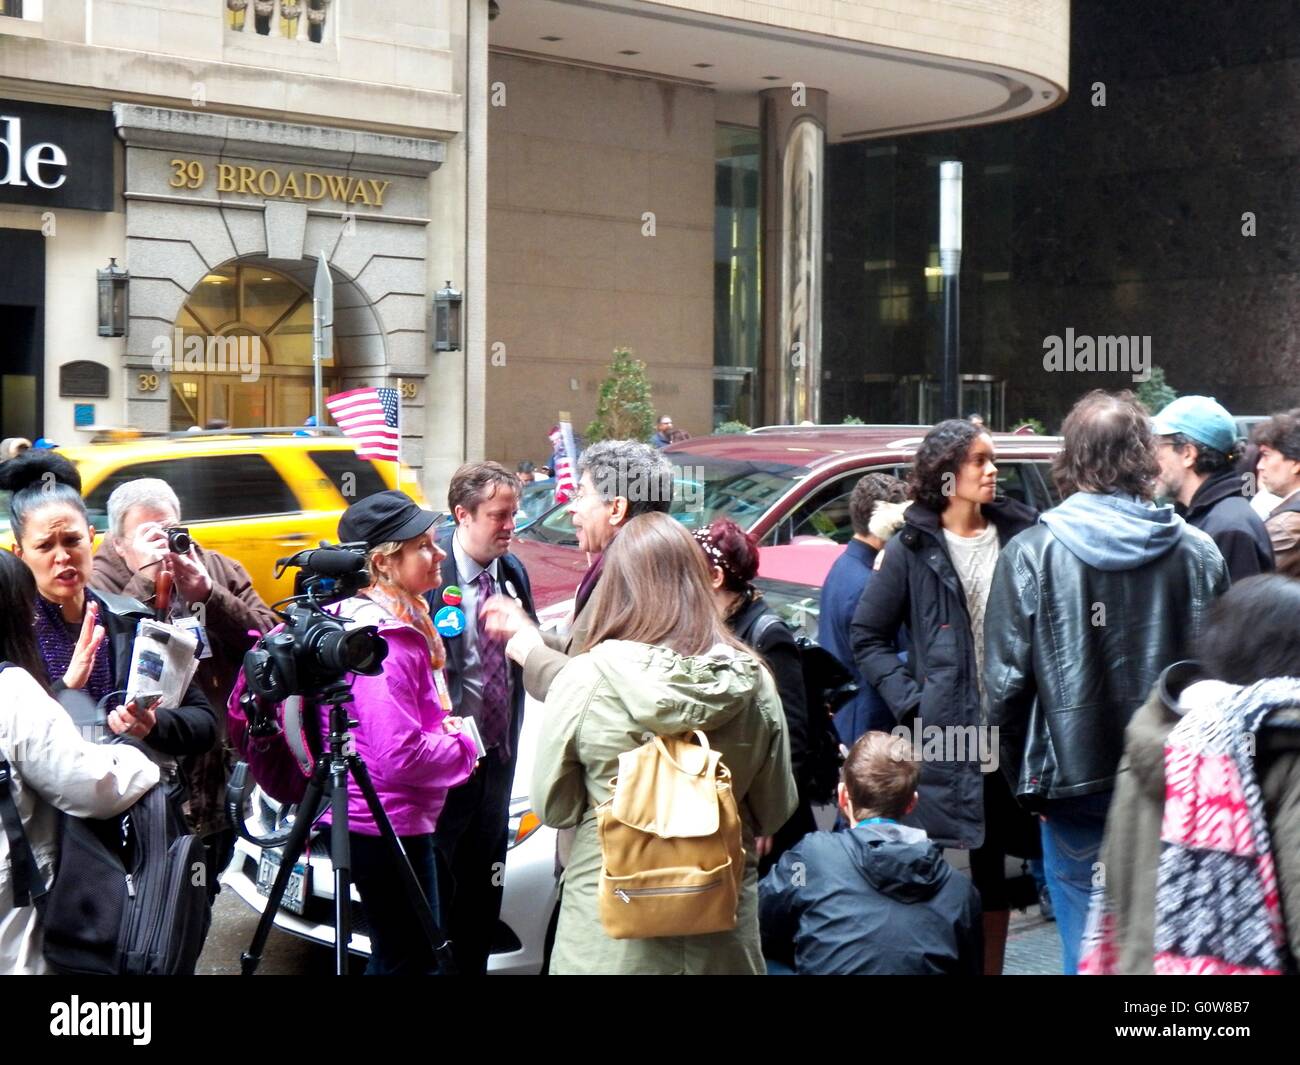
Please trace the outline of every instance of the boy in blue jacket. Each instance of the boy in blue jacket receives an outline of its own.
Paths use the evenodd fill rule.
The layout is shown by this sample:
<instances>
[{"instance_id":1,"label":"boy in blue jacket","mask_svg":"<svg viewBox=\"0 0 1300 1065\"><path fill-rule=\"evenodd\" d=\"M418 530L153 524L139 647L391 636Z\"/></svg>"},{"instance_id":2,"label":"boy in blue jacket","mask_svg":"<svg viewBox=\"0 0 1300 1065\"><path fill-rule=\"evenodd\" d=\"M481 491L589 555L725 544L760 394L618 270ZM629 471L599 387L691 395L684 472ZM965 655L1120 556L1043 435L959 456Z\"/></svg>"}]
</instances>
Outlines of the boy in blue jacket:
<instances>
[{"instance_id":1,"label":"boy in blue jacket","mask_svg":"<svg viewBox=\"0 0 1300 1065\"><path fill-rule=\"evenodd\" d=\"M760 883L760 921L765 956L801 975L979 974L984 970L980 897L969 879L953 870L923 831L898 822L915 807L919 767L905 738L881 732L867 732L854 745L845 763L837 801L852 830L811 833L785 854Z\"/></svg>"}]
</instances>

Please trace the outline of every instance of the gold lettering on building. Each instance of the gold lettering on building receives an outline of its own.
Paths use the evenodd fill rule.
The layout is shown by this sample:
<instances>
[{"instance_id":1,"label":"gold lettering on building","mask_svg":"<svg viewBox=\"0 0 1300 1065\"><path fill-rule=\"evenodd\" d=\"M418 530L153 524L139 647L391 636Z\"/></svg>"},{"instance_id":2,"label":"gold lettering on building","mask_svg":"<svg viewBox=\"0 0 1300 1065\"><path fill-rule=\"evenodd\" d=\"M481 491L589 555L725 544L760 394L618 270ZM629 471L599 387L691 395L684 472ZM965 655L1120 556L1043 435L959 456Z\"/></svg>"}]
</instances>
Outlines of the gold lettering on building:
<instances>
[{"instance_id":1,"label":"gold lettering on building","mask_svg":"<svg viewBox=\"0 0 1300 1065\"><path fill-rule=\"evenodd\" d=\"M258 168L219 162L216 167L216 192L302 201L320 201L327 198L346 207L357 204L383 209L391 181L359 178L310 170L283 170L273 167ZM206 171L199 162L174 158L169 162L174 172L170 184L172 188L196 190L206 182Z\"/></svg>"},{"instance_id":2,"label":"gold lettering on building","mask_svg":"<svg viewBox=\"0 0 1300 1065\"><path fill-rule=\"evenodd\" d=\"M314 201L322 199L326 193L325 181L322 175L308 170L304 175L304 186L303 199ZM319 191L313 193L313 182Z\"/></svg>"}]
</instances>

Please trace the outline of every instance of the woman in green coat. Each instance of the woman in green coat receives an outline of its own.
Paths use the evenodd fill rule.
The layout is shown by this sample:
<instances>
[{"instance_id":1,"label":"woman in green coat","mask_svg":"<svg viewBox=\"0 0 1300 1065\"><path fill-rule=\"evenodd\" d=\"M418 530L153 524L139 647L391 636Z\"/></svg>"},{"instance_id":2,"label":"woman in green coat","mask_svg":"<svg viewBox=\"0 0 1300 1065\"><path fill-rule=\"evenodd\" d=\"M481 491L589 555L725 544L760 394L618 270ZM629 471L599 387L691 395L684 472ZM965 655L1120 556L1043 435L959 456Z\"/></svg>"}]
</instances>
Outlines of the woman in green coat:
<instances>
[{"instance_id":1,"label":"woman in green coat","mask_svg":"<svg viewBox=\"0 0 1300 1065\"><path fill-rule=\"evenodd\" d=\"M591 627L585 650L566 665L556 677L547 697L532 782L533 806L548 826L579 828L566 872L551 973L683 974L764 972L757 914L757 866L753 836L772 834L787 821L797 802L783 712L774 681L765 666L729 633L713 601L704 559L693 539L678 522L664 514L647 514L628 524L606 553L603 575L591 605ZM620 755L641 746L650 736L683 734L697 729L705 732L732 775L733 790L741 815L746 868L735 930L694 936L614 940L604 934L597 903L602 860L594 807L609 798Z\"/></svg>"}]
</instances>

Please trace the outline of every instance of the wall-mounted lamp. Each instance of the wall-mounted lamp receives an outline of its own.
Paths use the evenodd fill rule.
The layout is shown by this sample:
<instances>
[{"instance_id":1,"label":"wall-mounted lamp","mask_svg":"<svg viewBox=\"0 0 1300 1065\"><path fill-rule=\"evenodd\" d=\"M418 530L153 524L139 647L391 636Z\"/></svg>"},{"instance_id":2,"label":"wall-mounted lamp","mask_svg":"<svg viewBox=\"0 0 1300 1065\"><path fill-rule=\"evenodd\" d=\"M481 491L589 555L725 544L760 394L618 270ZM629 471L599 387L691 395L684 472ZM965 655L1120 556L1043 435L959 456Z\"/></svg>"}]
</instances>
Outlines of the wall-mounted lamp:
<instances>
[{"instance_id":1,"label":"wall-mounted lamp","mask_svg":"<svg viewBox=\"0 0 1300 1065\"><path fill-rule=\"evenodd\" d=\"M444 288L436 292L434 298L434 351L459 351L462 347L462 293L452 288L449 279Z\"/></svg>"},{"instance_id":2,"label":"wall-mounted lamp","mask_svg":"<svg viewBox=\"0 0 1300 1065\"><path fill-rule=\"evenodd\" d=\"M102 337L123 337L127 333L129 272L117 265L115 258L111 258L109 267L97 271L98 294L98 335Z\"/></svg>"}]
</instances>

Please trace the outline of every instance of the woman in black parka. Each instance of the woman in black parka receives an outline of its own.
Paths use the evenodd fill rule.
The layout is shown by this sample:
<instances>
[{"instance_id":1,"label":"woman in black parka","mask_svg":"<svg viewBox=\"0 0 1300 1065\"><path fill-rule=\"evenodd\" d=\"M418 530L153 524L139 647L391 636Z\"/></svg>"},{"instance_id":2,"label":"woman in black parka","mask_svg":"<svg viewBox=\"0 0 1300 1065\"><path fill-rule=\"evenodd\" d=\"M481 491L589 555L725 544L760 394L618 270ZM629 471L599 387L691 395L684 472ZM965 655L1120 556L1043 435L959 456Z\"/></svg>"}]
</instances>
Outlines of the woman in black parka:
<instances>
[{"instance_id":1,"label":"woman in black parka","mask_svg":"<svg viewBox=\"0 0 1300 1065\"><path fill-rule=\"evenodd\" d=\"M986 731L982 677L984 609L1001 545L1037 521L1036 511L1011 499L995 499L997 480L993 441L987 432L965 420L948 420L934 427L921 442L908 483L913 503L906 511L904 527L888 546L876 577L867 585L852 622L853 650L860 670L905 727L922 761L920 800L911 819L939 845L971 850L971 876L980 893L984 912L985 972L1000 974L1011 906L1004 870L1007 853L1037 857L1037 825L1018 806L997 766L997 740ZM901 624L907 625L912 643L907 663L900 660L897 636Z\"/></svg>"}]
</instances>

